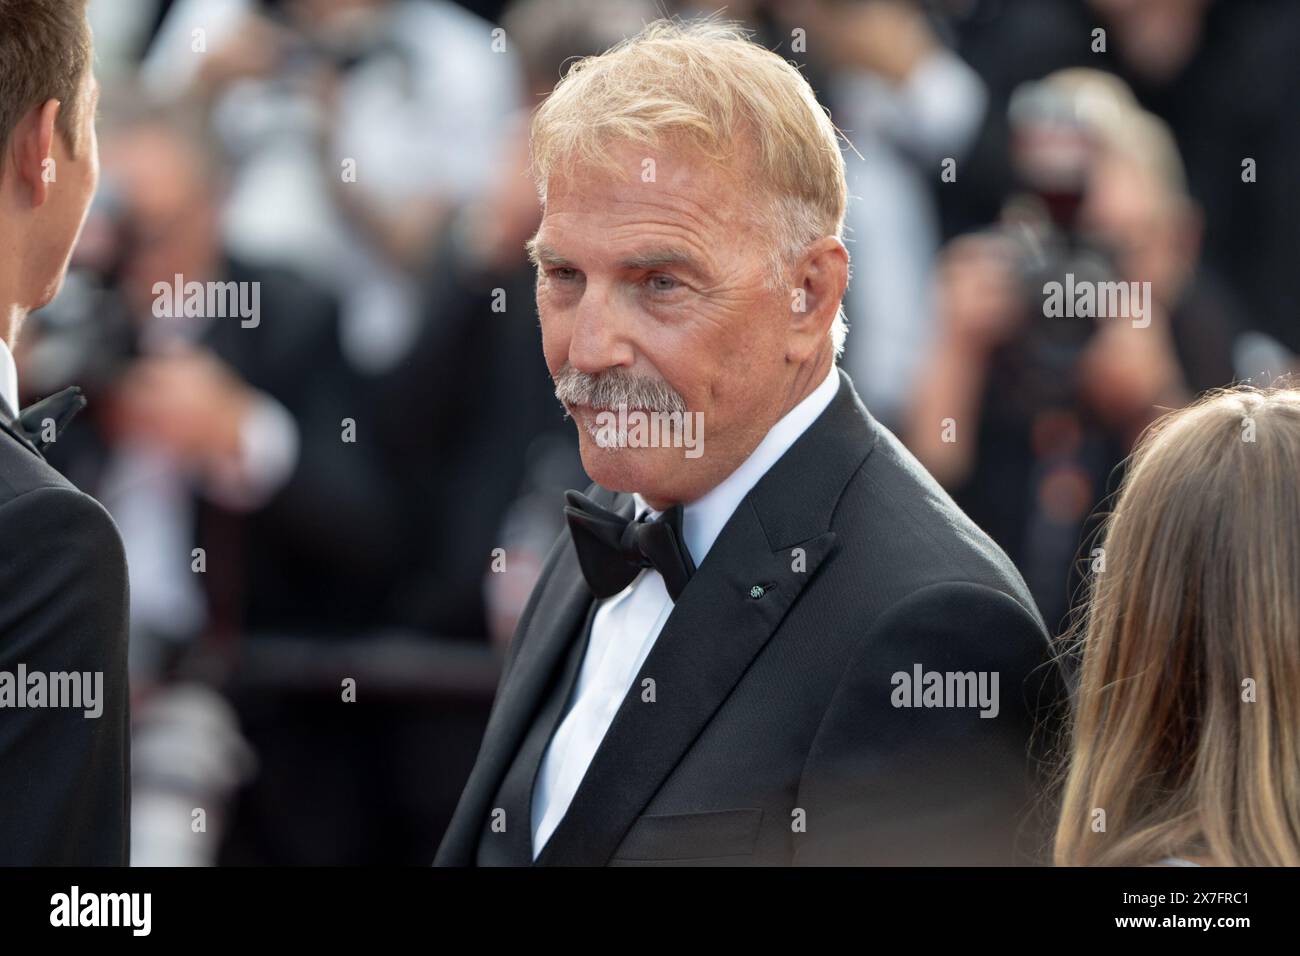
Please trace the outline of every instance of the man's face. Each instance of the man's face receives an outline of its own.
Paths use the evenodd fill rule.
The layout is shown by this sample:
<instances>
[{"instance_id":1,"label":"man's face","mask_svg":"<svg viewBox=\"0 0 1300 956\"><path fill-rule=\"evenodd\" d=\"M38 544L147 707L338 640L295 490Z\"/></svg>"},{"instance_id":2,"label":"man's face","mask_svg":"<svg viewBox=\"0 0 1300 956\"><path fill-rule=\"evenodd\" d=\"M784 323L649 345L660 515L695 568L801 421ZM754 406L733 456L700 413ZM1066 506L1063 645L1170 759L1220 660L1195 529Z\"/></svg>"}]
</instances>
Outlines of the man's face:
<instances>
[{"instance_id":1,"label":"man's face","mask_svg":"<svg viewBox=\"0 0 1300 956\"><path fill-rule=\"evenodd\" d=\"M34 284L38 291L37 301L30 304L33 309L48 303L57 293L62 284L67 266L98 184L99 160L94 121L98 105L99 87L89 68L83 84L81 108L78 116L79 132L77 156L73 157L66 135L56 127L50 154L54 162L47 203L38 210L30 262L34 270Z\"/></svg>"},{"instance_id":2,"label":"man's face","mask_svg":"<svg viewBox=\"0 0 1300 956\"><path fill-rule=\"evenodd\" d=\"M612 151L625 175L581 169L570 178L552 178L534 252L539 265L537 299L546 361L553 377L589 385L602 381L615 386L627 380L658 385L690 413L702 412L703 455L688 458L683 447L603 447L596 437L599 409L587 404L566 404L578 428L583 466L592 479L609 489L641 492L654 506L693 501L739 466L777 418L787 394L786 331L790 308L788 297L767 284L765 266L771 237L760 230L752 180L686 152L658 155L652 182L643 181L645 152L627 145Z\"/></svg>"}]
</instances>

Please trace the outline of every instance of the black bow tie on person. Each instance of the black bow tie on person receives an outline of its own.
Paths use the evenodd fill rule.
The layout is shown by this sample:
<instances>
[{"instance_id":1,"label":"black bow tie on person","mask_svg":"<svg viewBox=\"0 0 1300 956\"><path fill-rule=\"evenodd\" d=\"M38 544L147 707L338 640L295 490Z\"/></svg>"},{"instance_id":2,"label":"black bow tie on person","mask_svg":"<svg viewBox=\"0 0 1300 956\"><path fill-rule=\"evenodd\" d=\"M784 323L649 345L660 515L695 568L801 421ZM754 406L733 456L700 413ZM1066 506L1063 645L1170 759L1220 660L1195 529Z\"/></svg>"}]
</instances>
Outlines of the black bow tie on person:
<instances>
[{"instance_id":1,"label":"black bow tie on person","mask_svg":"<svg viewBox=\"0 0 1300 956\"><path fill-rule=\"evenodd\" d=\"M87 402L79 387L72 386L31 405L21 411L15 423L30 442L43 453L56 440L70 421L86 406ZM46 422L52 422L54 426L54 436L46 439Z\"/></svg>"},{"instance_id":2,"label":"black bow tie on person","mask_svg":"<svg viewBox=\"0 0 1300 956\"><path fill-rule=\"evenodd\" d=\"M682 536L682 505L674 505L654 520L630 520L597 504L581 492L566 491L565 513L583 574L594 595L601 598L617 594L636 578L641 569L652 567L662 575L669 595L675 603L696 568Z\"/></svg>"}]
</instances>

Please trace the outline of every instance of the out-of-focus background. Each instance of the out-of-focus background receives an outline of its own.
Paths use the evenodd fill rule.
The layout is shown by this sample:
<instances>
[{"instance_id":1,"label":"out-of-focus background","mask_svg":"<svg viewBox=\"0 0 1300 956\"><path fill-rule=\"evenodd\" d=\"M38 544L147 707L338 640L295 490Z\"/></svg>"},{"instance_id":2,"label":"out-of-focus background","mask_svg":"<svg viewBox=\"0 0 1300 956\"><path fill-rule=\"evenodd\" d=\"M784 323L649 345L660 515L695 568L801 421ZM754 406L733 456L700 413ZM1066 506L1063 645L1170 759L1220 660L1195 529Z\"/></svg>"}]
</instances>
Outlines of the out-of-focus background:
<instances>
[{"instance_id":1,"label":"out-of-focus background","mask_svg":"<svg viewBox=\"0 0 1300 956\"><path fill-rule=\"evenodd\" d=\"M1300 154L1300 5L1290 0L759 0L725 5L606 0L90 0L100 80L102 183L62 294L28 322L18 357L25 402L80 383L91 405L50 451L51 461L113 513L126 543L132 592L133 860L137 865L430 863L477 752L505 644L561 522L561 491L587 483L543 362L524 244L539 220L527 175L527 115L573 58L602 51L659 15L724 12L803 70L849 143L850 333L843 362L868 405L1017 562L1051 627L1062 627L1089 552L1088 535L1137 433L1161 411L1235 380L1266 381L1297 366L1296 254L1300 247L1300 190L1291 166ZM1043 287L1064 279L1149 283L1150 300L1133 322L1047 315Z\"/></svg>"}]
</instances>

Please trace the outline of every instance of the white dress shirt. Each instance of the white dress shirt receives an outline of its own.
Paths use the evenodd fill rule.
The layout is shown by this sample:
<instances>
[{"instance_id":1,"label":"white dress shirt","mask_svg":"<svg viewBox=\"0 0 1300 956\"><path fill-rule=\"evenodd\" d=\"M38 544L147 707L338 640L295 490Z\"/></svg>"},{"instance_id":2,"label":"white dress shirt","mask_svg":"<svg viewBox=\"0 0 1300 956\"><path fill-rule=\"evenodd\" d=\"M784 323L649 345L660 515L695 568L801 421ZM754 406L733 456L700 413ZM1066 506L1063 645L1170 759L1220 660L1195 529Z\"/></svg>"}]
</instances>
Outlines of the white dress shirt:
<instances>
[{"instance_id":1,"label":"white dress shirt","mask_svg":"<svg viewBox=\"0 0 1300 956\"><path fill-rule=\"evenodd\" d=\"M18 406L18 394L17 371L15 362L11 352L6 343L0 338L0 397L8 406L10 410L16 417L20 410Z\"/></svg>"},{"instance_id":2,"label":"white dress shirt","mask_svg":"<svg viewBox=\"0 0 1300 956\"><path fill-rule=\"evenodd\" d=\"M534 860L563 818L595 754L674 606L659 571L645 568L624 590L602 601L596 611L590 637L573 694L572 703L543 755L533 795L531 819ZM833 365L823 382L783 417L770 430L746 460L722 482L683 509L683 537L697 567L702 564L713 543L745 495L829 405L839 386L838 369ZM638 494L634 494L637 518L644 512L658 516Z\"/></svg>"}]
</instances>

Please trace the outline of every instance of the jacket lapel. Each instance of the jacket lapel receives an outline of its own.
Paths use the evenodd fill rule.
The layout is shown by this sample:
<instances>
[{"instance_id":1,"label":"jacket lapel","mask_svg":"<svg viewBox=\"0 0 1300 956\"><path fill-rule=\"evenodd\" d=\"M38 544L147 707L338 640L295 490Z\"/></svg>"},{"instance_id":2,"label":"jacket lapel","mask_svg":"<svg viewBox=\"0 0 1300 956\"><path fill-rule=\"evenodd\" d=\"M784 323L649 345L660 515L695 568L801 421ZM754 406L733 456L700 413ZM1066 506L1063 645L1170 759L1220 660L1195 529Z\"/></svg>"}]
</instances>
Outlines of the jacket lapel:
<instances>
[{"instance_id":1,"label":"jacket lapel","mask_svg":"<svg viewBox=\"0 0 1300 956\"><path fill-rule=\"evenodd\" d=\"M8 434L17 442L40 459L44 460L44 457L36 446L28 439L24 430L16 420L16 412L10 409L4 399L0 397L0 430Z\"/></svg>"},{"instance_id":2,"label":"jacket lapel","mask_svg":"<svg viewBox=\"0 0 1300 956\"><path fill-rule=\"evenodd\" d=\"M830 406L742 501L680 597L592 761L567 812L537 859L539 865L604 865L614 853L623 836L727 697L812 577L835 550L835 534L829 530L832 512L846 484L874 446L875 427L842 371L841 386ZM646 681L653 681L654 702L644 700ZM631 495L620 495L617 504L625 507Z\"/></svg>"},{"instance_id":3,"label":"jacket lapel","mask_svg":"<svg viewBox=\"0 0 1300 956\"><path fill-rule=\"evenodd\" d=\"M504 675L485 729L479 754L435 860L438 865L473 865L483 820L491 809L488 805L511 764L539 707L553 671L560 665L593 599L582 575L567 531L560 539L553 560L557 563L536 598L536 608L525 629L514 636L520 650ZM633 500L626 496L629 512Z\"/></svg>"}]
</instances>

